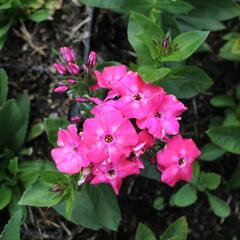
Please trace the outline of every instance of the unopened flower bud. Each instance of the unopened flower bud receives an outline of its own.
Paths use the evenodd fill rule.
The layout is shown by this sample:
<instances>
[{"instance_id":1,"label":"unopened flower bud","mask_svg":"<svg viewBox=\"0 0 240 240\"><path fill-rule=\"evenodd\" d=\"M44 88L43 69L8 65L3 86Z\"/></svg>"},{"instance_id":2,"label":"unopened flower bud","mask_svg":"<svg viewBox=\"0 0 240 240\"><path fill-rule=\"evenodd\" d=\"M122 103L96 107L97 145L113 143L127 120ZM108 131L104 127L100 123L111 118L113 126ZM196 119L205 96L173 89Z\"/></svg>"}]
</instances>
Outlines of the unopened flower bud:
<instances>
[{"instance_id":1,"label":"unopened flower bud","mask_svg":"<svg viewBox=\"0 0 240 240\"><path fill-rule=\"evenodd\" d=\"M77 81L73 79L69 79L68 82L70 84L76 84Z\"/></svg>"},{"instance_id":2,"label":"unopened flower bud","mask_svg":"<svg viewBox=\"0 0 240 240\"><path fill-rule=\"evenodd\" d=\"M71 122L78 123L82 120L81 119L79 116L72 116L71 118Z\"/></svg>"},{"instance_id":3,"label":"unopened flower bud","mask_svg":"<svg viewBox=\"0 0 240 240\"><path fill-rule=\"evenodd\" d=\"M58 73L62 75L66 74L67 70L65 66L64 65L55 63L54 65L53 63L53 66Z\"/></svg>"},{"instance_id":4,"label":"unopened flower bud","mask_svg":"<svg viewBox=\"0 0 240 240\"><path fill-rule=\"evenodd\" d=\"M166 49L169 47L169 38L167 37L166 36L163 40L162 47Z\"/></svg>"},{"instance_id":5,"label":"unopened flower bud","mask_svg":"<svg viewBox=\"0 0 240 240\"><path fill-rule=\"evenodd\" d=\"M96 64L96 60L97 56L96 58L96 52L92 51L91 51L89 55L88 62L88 63L90 67L94 67Z\"/></svg>"},{"instance_id":6,"label":"unopened flower bud","mask_svg":"<svg viewBox=\"0 0 240 240\"><path fill-rule=\"evenodd\" d=\"M88 99L84 97L76 97L75 100L76 102L80 102L79 103L88 101Z\"/></svg>"},{"instance_id":7,"label":"unopened flower bud","mask_svg":"<svg viewBox=\"0 0 240 240\"><path fill-rule=\"evenodd\" d=\"M61 93L65 92L69 89L68 86L60 86L54 89L55 94L56 93Z\"/></svg>"},{"instance_id":8,"label":"unopened flower bud","mask_svg":"<svg viewBox=\"0 0 240 240\"><path fill-rule=\"evenodd\" d=\"M76 57L76 55L73 49L66 47L62 47L61 49L60 47L60 52L63 58L66 62L74 62L76 59L75 55Z\"/></svg>"},{"instance_id":9,"label":"unopened flower bud","mask_svg":"<svg viewBox=\"0 0 240 240\"><path fill-rule=\"evenodd\" d=\"M68 69L71 74L75 75L79 74L80 69L79 69L78 65L77 65L73 63L69 62L68 65Z\"/></svg>"},{"instance_id":10,"label":"unopened flower bud","mask_svg":"<svg viewBox=\"0 0 240 240\"><path fill-rule=\"evenodd\" d=\"M85 73L88 74L89 72L89 70L86 64L83 64L82 67Z\"/></svg>"}]
</instances>

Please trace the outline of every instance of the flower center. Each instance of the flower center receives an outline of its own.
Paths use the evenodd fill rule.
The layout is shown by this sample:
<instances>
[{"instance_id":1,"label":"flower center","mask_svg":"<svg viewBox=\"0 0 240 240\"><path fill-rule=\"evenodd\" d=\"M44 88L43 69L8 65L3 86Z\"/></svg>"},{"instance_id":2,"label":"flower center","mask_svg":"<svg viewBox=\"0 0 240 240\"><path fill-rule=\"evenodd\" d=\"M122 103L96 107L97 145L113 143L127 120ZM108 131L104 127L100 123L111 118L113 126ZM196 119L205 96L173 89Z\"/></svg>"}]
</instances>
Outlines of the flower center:
<instances>
[{"instance_id":1,"label":"flower center","mask_svg":"<svg viewBox=\"0 0 240 240\"><path fill-rule=\"evenodd\" d=\"M113 169L111 169L107 171L107 176L110 177L114 177L116 175L116 171Z\"/></svg>"},{"instance_id":2,"label":"flower center","mask_svg":"<svg viewBox=\"0 0 240 240\"><path fill-rule=\"evenodd\" d=\"M105 140L106 143L111 143L113 141L113 137L110 135L106 135L104 140Z\"/></svg>"},{"instance_id":3,"label":"flower center","mask_svg":"<svg viewBox=\"0 0 240 240\"><path fill-rule=\"evenodd\" d=\"M182 158L180 158L178 162L179 166L183 166L185 164L185 160Z\"/></svg>"},{"instance_id":4,"label":"flower center","mask_svg":"<svg viewBox=\"0 0 240 240\"><path fill-rule=\"evenodd\" d=\"M75 146L74 147L73 145L72 150L76 152L78 151L78 148Z\"/></svg>"},{"instance_id":5,"label":"flower center","mask_svg":"<svg viewBox=\"0 0 240 240\"><path fill-rule=\"evenodd\" d=\"M161 113L157 112L156 112L154 116L157 118L161 118Z\"/></svg>"},{"instance_id":6,"label":"flower center","mask_svg":"<svg viewBox=\"0 0 240 240\"><path fill-rule=\"evenodd\" d=\"M137 95L136 93L133 97L135 101L140 101L142 99L141 95L137 93Z\"/></svg>"}]
</instances>

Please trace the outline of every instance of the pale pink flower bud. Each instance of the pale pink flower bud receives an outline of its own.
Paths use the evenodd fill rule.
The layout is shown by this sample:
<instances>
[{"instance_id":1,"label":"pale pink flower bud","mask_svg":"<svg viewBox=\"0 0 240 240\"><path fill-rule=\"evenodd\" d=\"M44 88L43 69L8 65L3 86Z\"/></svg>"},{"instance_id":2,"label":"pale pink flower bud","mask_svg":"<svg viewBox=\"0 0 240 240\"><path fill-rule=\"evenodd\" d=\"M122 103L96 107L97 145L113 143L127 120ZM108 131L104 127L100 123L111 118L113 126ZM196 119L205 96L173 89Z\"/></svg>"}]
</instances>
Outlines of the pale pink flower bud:
<instances>
[{"instance_id":1,"label":"pale pink flower bud","mask_svg":"<svg viewBox=\"0 0 240 240\"><path fill-rule=\"evenodd\" d=\"M97 57L96 56L96 52L92 51L91 51L89 55L88 61L88 65L89 63L90 67L94 67L96 65L96 61Z\"/></svg>"},{"instance_id":2,"label":"pale pink flower bud","mask_svg":"<svg viewBox=\"0 0 240 240\"><path fill-rule=\"evenodd\" d=\"M54 89L55 94L56 93L61 93L65 92L69 89L68 86L60 86Z\"/></svg>"},{"instance_id":3,"label":"pale pink flower bud","mask_svg":"<svg viewBox=\"0 0 240 240\"><path fill-rule=\"evenodd\" d=\"M75 75L79 74L80 69L79 69L78 65L77 65L73 63L69 62L68 65L68 69L71 74Z\"/></svg>"},{"instance_id":4,"label":"pale pink flower bud","mask_svg":"<svg viewBox=\"0 0 240 240\"><path fill-rule=\"evenodd\" d=\"M76 84L77 81L73 79L69 79L68 82L70 84Z\"/></svg>"},{"instance_id":5,"label":"pale pink flower bud","mask_svg":"<svg viewBox=\"0 0 240 240\"><path fill-rule=\"evenodd\" d=\"M83 64L82 67L85 73L86 72L88 75L89 71L89 70L86 64Z\"/></svg>"},{"instance_id":6,"label":"pale pink flower bud","mask_svg":"<svg viewBox=\"0 0 240 240\"><path fill-rule=\"evenodd\" d=\"M73 49L66 47L62 47L61 49L60 47L60 52L63 58L66 62L74 62L76 59L75 55L76 57L76 55Z\"/></svg>"},{"instance_id":7,"label":"pale pink flower bud","mask_svg":"<svg viewBox=\"0 0 240 240\"><path fill-rule=\"evenodd\" d=\"M81 119L79 116L72 116L71 118L71 122L78 123L82 120Z\"/></svg>"},{"instance_id":8,"label":"pale pink flower bud","mask_svg":"<svg viewBox=\"0 0 240 240\"><path fill-rule=\"evenodd\" d=\"M88 99L83 97L76 97L75 100L76 102L80 102L79 103L88 101Z\"/></svg>"},{"instance_id":9,"label":"pale pink flower bud","mask_svg":"<svg viewBox=\"0 0 240 240\"><path fill-rule=\"evenodd\" d=\"M55 63L54 65L53 63L53 66L58 73L62 75L66 74L67 70L65 66L64 65Z\"/></svg>"}]
</instances>

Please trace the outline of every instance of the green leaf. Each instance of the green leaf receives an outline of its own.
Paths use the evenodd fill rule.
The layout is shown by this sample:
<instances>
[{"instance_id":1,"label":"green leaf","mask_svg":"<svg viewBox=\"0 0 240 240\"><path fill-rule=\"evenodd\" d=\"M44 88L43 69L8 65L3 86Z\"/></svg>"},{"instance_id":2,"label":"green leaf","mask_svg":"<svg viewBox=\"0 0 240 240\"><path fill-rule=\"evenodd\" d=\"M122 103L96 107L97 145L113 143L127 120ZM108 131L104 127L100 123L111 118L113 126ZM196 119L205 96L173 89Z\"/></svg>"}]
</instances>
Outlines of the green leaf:
<instances>
[{"instance_id":1,"label":"green leaf","mask_svg":"<svg viewBox=\"0 0 240 240\"><path fill-rule=\"evenodd\" d=\"M62 197L62 192L54 192L50 190L54 187L54 184L48 183L40 179L38 179L35 183L28 188L23 194L18 204L21 205L35 206L42 207L50 207L57 204L57 203L61 201Z\"/></svg>"},{"instance_id":2,"label":"green leaf","mask_svg":"<svg viewBox=\"0 0 240 240\"><path fill-rule=\"evenodd\" d=\"M227 109L225 112L226 117L225 118L222 124L222 126L240 126L240 118L238 117L236 112L234 110L236 109L231 110ZM239 108L235 108L237 109Z\"/></svg>"},{"instance_id":3,"label":"green leaf","mask_svg":"<svg viewBox=\"0 0 240 240\"><path fill-rule=\"evenodd\" d=\"M200 166L198 161L195 161L193 167L193 175L190 181L195 187L197 185L200 173Z\"/></svg>"},{"instance_id":4,"label":"green leaf","mask_svg":"<svg viewBox=\"0 0 240 240\"><path fill-rule=\"evenodd\" d=\"M234 100L231 96L223 95L216 95L218 96L214 96L210 101L211 105L215 107L228 107L233 108L237 105L236 104Z\"/></svg>"},{"instance_id":5,"label":"green leaf","mask_svg":"<svg viewBox=\"0 0 240 240\"><path fill-rule=\"evenodd\" d=\"M199 185L205 189L213 190L217 189L220 184L221 180L221 175L215 173L209 172L201 172L199 180Z\"/></svg>"},{"instance_id":6,"label":"green leaf","mask_svg":"<svg viewBox=\"0 0 240 240\"><path fill-rule=\"evenodd\" d=\"M225 152L225 151L214 144L210 143L206 144L201 150L201 154L199 158L200 159L204 161L213 161L223 156Z\"/></svg>"},{"instance_id":7,"label":"green leaf","mask_svg":"<svg viewBox=\"0 0 240 240\"><path fill-rule=\"evenodd\" d=\"M127 12L127 13L131 10L139 12L145 12L151 9L152 5L152 1L150 0L130 0L132 1L126 0L103 0L105 1L99 0L81 0L81 2L94 7L109 9L118 12Z\"/></svg>"},{"instance_id":8,"label":"green leaf","mask_svg":"<svg viewBox=\"0 0 240 240\"><path fill-rule=\"evenodd\" d=\"M10 202L11 201L12 193L10 188L4 185L2 185L0 189L0 210L7 206Z\"/></svg>"},{"instance_id":9,"label":"green leaf","mask_svg":"<svg viewBox=\"0 0 240 240\"><path fill-rule=\"evenodd\" d=\"M208 135L213 143L215 144L226 151L233 153L240 154L240 126L231 126L223 127L219 126L221 127L216 127L210 128L207 132Z\"/></svg>"},{"instance_id":10,"label":"green leaf","mask_svg":"<svg viewBox=\"0 0 240 240\"><path fill-rule=\"evenodd\" d=\"M48 19L50 15L50 11L47 9L39 9L29 16L29 20L30 18L31 20L36 22L40 22L44 21Z\"/></svg>"},{"instance_id":11,"label":"green leaf","mask_svg":"<svg viewBox=\"0 0 240 240\"><path fill-rule=\"evenodd\" d=\"M0 10L2 10L5 9L3 10L11 8L12 4L12 0L6 0L2 3L0 3Z\"/></svg>"},{"instance_id":12,"label":"green leaf","mask_svg":"<svg viewBox=\"0 0 240 240\"><path fill-rule=\"evenodd\" d=\"M27 141L30 141L36 138L41 135L44 131L44 125L41 121L40 123L38 123L32 126L32 127L29 132L27 137Z\"/></svg>"},{"instance_id":13,"label":"green leaf","mask_svg":"<svg viewBox=\"0 0 240 240\"><path fill-rule=\"evenodd\" d=\"M170 68L162 67L163 68L158 68L152 65L146 65L138 68L138 72L141 76L145 82L154 82L163 78L172 70Z\"/></svg>"},{"instance_id":14,"label":"green leaf","mask_svg":"<svg viewBox=\"0 0 240 240\"><path fill-rule=\"evenodd\" d=\"M55 170L55 167L48 161L49 162L45 162L41 160L35 160L33 161L25 161L19 165L19 170L18 179L26 186L24 187L28 187L30 186L38 179L40 170Z\"/></svg>"},{"instance_id":15,"label":"green leaf","mask_svg":"<svg viewBox=\"0 0 240 240\"><path fill-rule=\"evenodd\" d=\"M213 18L204 18L197 16L195 16L192 14L188 15L178 15L177 18L180 19L180 24L186 28L187 28L187 31L198 29L199 30L206 30L215 31L224 29L225 27L220 21Z\"/></svg>"},{"instance_id":16,"label":"green leaf","mask_svg":"<svg viewBox=\"0 0 240 240\"><path fill-rule=\"evenodd\" d=\"M18 152L21 148L24 143L25 138L26 136L28 124L29 118L30 107L30 103L29 99L27 95L20 95L17 99L17 103L23 117L22 119L22 123L21 125L16 132L12 140L12 142L11 149L12 149L16 152Z\"/></svg>"},{"instance_id":17,"label":"green leaf","mask_svg":"<svg viewBox=\"0 0 240 240\"><path fill-rule=\"evenodd\" d=\"M5 43L7 39L7 35L9 34L5 34L4 36L0 37L0 50L2 50L2 48L3 48Z\"/></svg>"},{"instance_id":18,"label":"green leaf","mask_svg":"<svg viewBox=\"0 0 240 240\"><path fill-rule=\"evenodd\" d=\"M69 181L69 176L67 175L65 175L55 170L56 171L46 170L40 170L39 173L42 179L46 182L54 184L61 183L68 183Z\"/></svg>"},{"instance_id":19,"label":"green leaf","mask_svg":"<svg viewBox=\"0 0 240 240\"><path fill-rule=\"evenodd\" d=\"M165 232L160 236L160 240L187 240L188 225L185 217L182 217L180 218L169 226Z\"/></svg>"},{"instance_id":20,"label":"green leaf","mask_svg":"<svg viewBox=\"0 0 240 240\"><path fill-rule=\"evenodd\" d=\"M146 225L142 223L139 223L139 224L136 231L135 240L157 240L157 239L151 229Z\"/></svg>"},{"instance_id":21,"label":"green leaf","mask_svg":"<svg viewBox=\"0 0 240 240\"><path fill-rule=\"evenodd\" d=\"M240 15L240 9L238 4L233 1L225 0L220 0L222 1L216 0L201 1L197 0L185 0L189 3L191 4L196 8L190 13L196 16L197 16L201 19L207 18L211 18L221 20L226 20Z\"/></svg>"},{"instance_id":22,"label":"green leaf","mask_svg":"<svg viewBox=\"0 0 240 240\"><path fill-rule=\"evenodd\" d=\"M0 27L0 38L4 37L4 35L6 35L12 25L12 20L11 20L5 25Z\"/></svg>"},{"instance_id":23,"label":"green leaf","mask_svg":"<svg viewBox=\"0 0 240 240\"><path fill-rule=\"evenodd\" d=\"M181 207L185 207L190 205L196 202L197 198L197 191L195 187L191 184L187 184L185 185L179 189L177 193L173 195L173 201L175 205Z\"/></svg>"},{"instance_id":24,"label":"green leaf","mask_svg":"<svg viewBox=\"0 0 240 240\"><path fill-rule=\"evenodd\" d=\"M220 50L219 56L222 58L232 61L240 61L240 38L238 39L233 39L228 41Z\"/></svg>"},{"instance_id":25,"label":"green leaf","mask_svg":"<svg viewBox=\"0 0 240 240\"><path fill-rule=\"evenodd\" d=\"M62 118L45 118L44 121L44 126L49 142L54 146L56 146L57 142L57 134L59 129L61 128L65 128L69 123L68 121Z\"/></svg>"},{"instance_id":26,"label":"green leaf","mask_svg":"<svg viewBox=\"0 0 240 240\"><path fill-rule=\"evenodd\" d=\"M10 219L6 226L5 227L3 231L0 235L0 240L20 240L20 229L23 212L21 210L17 210Z\"/></svg>"},{"instance_id":27,"label":"green leaf","mask_svg":"<svg viewBox=\"0 0 240 240\"><path fill-rule=\"evenodd\" d=\"M148 47L146 44L139 36L146 36L152 40L153 41L162 42L163 36L163 35L162 31L158 25L154 23L148 18L140 14L131 11L128 26L128 39L131 45L135 51L138 57L138 60L141 65L151 65L153 62L151 54Z\"/></svg>"},{"instance_id":28,"label":"green leaf","mask_svg":"<svg viewBox=\"0 0 240 240\"><path fill-rule=\"evenodd\" d=\"M106 185L101 185L93 186L89 184L83 186L80 192L77 192L72 213L71 220L73 223L81 225L87 228L96 230L104 228L116 231L118 227L119 223L121 219L121 215L117 200L115 195L110 187ZM61 203L54 207L58 213L66 217L65 208L65 203L62 201Z\"/></svg>"},{"instance_id":29,"label":"green leaf","mask_svg":"<svg viewBox=\"0 0 240 240\"><path fill-rule=\"evenodd\" d=\"M200 69L196 67L190 66L179 66L181 67L176 67L172 69L172 71L164 78L165 79L158 82L156 82L164 88L166 92L176 95L179 98L187 98L187 99L195 96L198 94L203 92L207 90L213 83L212 81L206 73Z\"/></svg>"},{"instance_id":30,"label":"green leaf","mask_svg":"<svg viewBox=\"0 0 240 240\"><path fill-rule=\"evenodd\" d=\"M240 167L238 164L238 166L234 172L229 180L228 180L226 189L230 191L233 190L238 189L240 186L240 180L239 182L240 176Z\"/></svg>"},{"instance_id":31,"label":"green leaf","mask_svg":"<svg viewBox=\"0 0 240 240\"><path fill-rule=\"evenodd\" d=\"M8 89L8 77L4 69L2 68L0 68L0 108L7 99Z\"/></svg>"},{"instance_id":32,"label":"green leaf","mask_svg":"<svg viewBox=\"0 0 240 240\"><path fill-rule=\"evenodd\" d=\"M184 1L180 0L175 1L171 0L158 0L157 7L161 10L174 14L179 14L186 13L193 9L194 7L190 4Z\"/></svg>"},{"instance_id":33,"label":"green leaf","mask_svg":"<svg viewBox=\"0 0 240 240\"><path fill-rule=\"evenodd\" d=\"M126 1L124 0L103 0L105 1L99 0L79 0L83 3L89 5L93 7L103 8L108 9L119 12L122 12L122 4Z\"/></svg>"},{"instance_id":34,"label":"green leaf","mask_svg":"<svg viewBox=\"0 0 240 240\"><path fill-rule=\"evenodd\" d=\"M16 176L18 172L18 157L15 157L9 161L8 168L9 171L12 175Z\"/></svg>"},{"instance_id":35,"label":"green leaf","mask_svg":"<svg viewBox=\"0 0 240 240\"><path fill-rule=\"evenodd\" d=\"M164 198L162 197L157 197L154 201L153 205L154 209L158 210L159 211L163 210L165 206L164 203Z\"/></svg>"},{"instance_id":36,"label":"green leaf","mask_svg":"<svg viewBox=\"0 0 240 240\"><path fill-rule=\"evenodd\" d=\"M12 145L13 139L15 139L15 135L21 127L23 122L23 116L20 109L15 100L9 100L4 103L2 107L0 107L0 126L5 126L1 128L0 149L0 152L5 148L11 149Z\"/></svg>"},{"instance_id":37,"label":"green leaf","mask_svg":"<svg viewBox=\"0 0 240 240\"><path fill-rule=\"evenodd\" d=\"M182 61L186 59L192 55L202 44L206 39L209 33L210 32L204 31L193 31L189 32L183 33L179 35L171 42L171 46L176 47L176 50L174 50L169 55L161 57L161 61Z\"/></svg>"},{"instance_id":38,"label":"green leaf","mask_svg":"<svg viewBox=\"0 0 240 240\"><path fill-rule=\"evenodd\" d=\"M222 217L224 218L229 216L230 214L230 210L231 212L229 205L224 201L216 196L213 195L209 193L207 193L208 200L211 207L215 215L220 216L218 217Z\"/></svg>"},{"instance_id":39,"label":"green leaf","mask_svg":"<svg viewBox=\"0 0 240 240\"><path fill-rule=\"evenodd\" d=\"M65 211L66 219L71 220L72 213L74 205L75 197L76 193L74 187L72 186L70 186L68 195L65 198Z\"/></svg>"}]
</instances>

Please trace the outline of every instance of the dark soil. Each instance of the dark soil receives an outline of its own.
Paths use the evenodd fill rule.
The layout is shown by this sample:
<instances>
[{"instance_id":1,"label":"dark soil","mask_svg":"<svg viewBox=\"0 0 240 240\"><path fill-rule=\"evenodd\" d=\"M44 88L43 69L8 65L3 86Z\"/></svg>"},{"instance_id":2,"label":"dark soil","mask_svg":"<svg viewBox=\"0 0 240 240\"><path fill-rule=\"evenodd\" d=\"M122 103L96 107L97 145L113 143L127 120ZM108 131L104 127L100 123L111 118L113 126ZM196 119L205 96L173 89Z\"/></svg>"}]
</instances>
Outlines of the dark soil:
<instances>
[{"instance_id":1,"label":"dark soil","mask_svg":"<svg viewBox=\"0 0 240 240\"><path fill-rule=\"evenodd\" d=\"M224 184L230 177L237 165L239 157L226 154L223 158L213 163L200 163L203 169L220 173L223 177L223 185L214 193L229 202L232 210L231 216L224 220L217 217L212 213L206 199L205 195L200 193L197 203L189 207L183 208L170 207L168 203L171 195L180 187L181 183L172 189L156 181L140 177L127 179L124 183L119 197L119 201L122 212L122 221L117 234L107 231L91 231L66 221L50 209L44 209L30 208L26 222L22 228L22 239L40 240L45 239L63 240L67 239L102 240L114 239L123 240L133 239L136 228L139 222L146 223L158 236L172 222L181 216L186 216L189 224L189 240L221 240L240 239L240 218L239 207L240 195L238 191L228 194L224 191ZM55 115L63 117L67 114L71 101L63 95L57 95L52 92L55 82L50 66L57 59L52 49L57 49L61 46L70 46L75 48L82 57L86 56L86 51L89 47L89 30L87 22L76 31L76 26L84 21L89 15L89 10L82 6L77 6L67 0L62 9L56 13L53 20L34 25L30 22L26 22L26 27L32 37L35 49L31 47L29 43L18 37L14 31L10 33L6 46L0 53L0 67L4 67L8 74L10 82L10 96L14 96L18 93L25 92L31 97L31 125L42 120L43 118ZM192 58L188 63L201 67L213 78L215 84L208 92L184 103L190 108L184 115L182 122L184 126L183 136L194 138L201 147L209 141L205 133L214 114L223 115L222 109L215 109L209 105L209 99L215 94L231 93L239 80L240 72L239 64L225 61L217 57L218 50L223 44L221 37L224 32L212 33L208 41L213 48L212 52L199 54ZM113 60L128 64L135 61L133 52L127 41L126 22L122 15L102 10L94 10L90 42L91 49L97 52L99 60ZM41 136L32 143L34 148L34 157L45 159L49 158L50 146L46 145L46 136ZM153 201L160 194L165 198L166 208L159 212L153 209ZM236 28L238 23L233 21L225 23L231 28ZM39 54L38 48L44 46L44 55ZM21 25L16 25L15 30L20 32Z\"/></svg>"}]
</instances>

